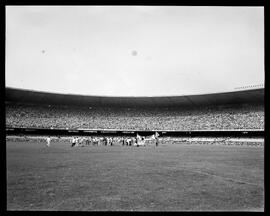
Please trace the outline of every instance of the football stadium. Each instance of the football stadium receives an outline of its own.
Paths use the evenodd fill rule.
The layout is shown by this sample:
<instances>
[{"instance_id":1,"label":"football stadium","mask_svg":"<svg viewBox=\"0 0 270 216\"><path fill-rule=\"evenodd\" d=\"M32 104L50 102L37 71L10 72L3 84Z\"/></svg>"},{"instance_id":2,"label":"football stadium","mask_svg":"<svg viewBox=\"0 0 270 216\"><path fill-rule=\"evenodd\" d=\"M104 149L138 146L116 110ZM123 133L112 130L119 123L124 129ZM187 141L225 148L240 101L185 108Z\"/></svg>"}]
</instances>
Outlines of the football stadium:
<instances>
[{"instance_id":1,"label":"football stadium","mask_svg":"<svg viewBox=\"0 0 270 216\"><path fill-rule=\"evenodd\" d=\"M6 89L6 128L7 138L8 194L8 209L59 210L223 210L259 210L263 208L264 190L263 178L264 114L264 89L248 90L231 93L167 98L124 98L85 97L74 95L63 95L10 89ZM138 146L137 135L146 138L144 145ZM72 137L79 137L78 144L71 148ZM50 147L45 146L47 136L51 137ZM160 135L156 138L151 138L156 133ZM160 142L156 146L156 139ZM108 136L112 141L107 141Z\"/></svg>"},{"instance_id":2,"label":"football stadium","mask_svg":"<svg viewBox=\"0 0 270 216\"><path fill-rule=\"evenodd\" d=\"M7 11L7 49L5 101L6 129L7 210L12 211L199 211L264 211L264 117L264 76L261 63L262 45L257 41L258 24L263 23L263 9L259 8L220 9L210 8L156 7L18 7L8 6ZM153 34L157 37L158 47L153 47L144 41ZM242 27L227 44L226 39L232 29L238 29ZM214 47L196 46L207 42L209 36L209 45L216 43ZM213 22L223 23L221 34ZM176 48L178 39L181 46L189 45L184 50ZM240 35L250 32L246 42ZM185 29L185 43L179 39ZM224 54L215 54L216 45ZM76 26L78 33L70 30L70 26ZM180 33L175 30L176 25L181 27ZM193 57L188 53L190 49L194 49ZM132 37L135 30L142 32ZM85 24L92 28L89 34ZM55 17L52 23L48 17ZM154 54L158 50L164 54ZM181 16L187 18L180 22ZM233 22L224 21L226 17ZM208 30L200 28L200 24ZM145 30L151 25L151 30ZM259 32L263 34L263 27Z\"/></svg>"}]
</instances>

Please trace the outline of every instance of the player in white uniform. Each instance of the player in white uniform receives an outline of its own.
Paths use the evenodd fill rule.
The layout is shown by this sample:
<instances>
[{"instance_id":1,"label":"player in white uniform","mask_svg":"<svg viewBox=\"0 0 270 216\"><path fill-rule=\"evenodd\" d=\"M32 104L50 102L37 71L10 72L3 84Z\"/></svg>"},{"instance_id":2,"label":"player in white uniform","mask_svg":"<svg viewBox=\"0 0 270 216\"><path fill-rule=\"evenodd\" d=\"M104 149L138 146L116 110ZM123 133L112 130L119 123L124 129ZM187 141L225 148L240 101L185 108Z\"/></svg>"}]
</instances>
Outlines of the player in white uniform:
<instances>
[{"instance_id":1,"label":"player in white uniform","mask_svg":"<svg viewBox=\"0 0 270 216\"><path fill-rule=\"evenodd\" d=\"M76 143L76 139L77 138L73 137L71 142L72 142L71 148L72 147L74 147Z\"/></svg>"},{"instance_id":2,"label":"player in white uniform","mask_svg":"<svg viewBox=\"0 0 270 216\"><path fill-rule=\"evenodd\" d=\"M51 138L49 136L46 140L47 142L46 146L47 144L47 147L50 147Z\"/></svg>"}]
</instances>

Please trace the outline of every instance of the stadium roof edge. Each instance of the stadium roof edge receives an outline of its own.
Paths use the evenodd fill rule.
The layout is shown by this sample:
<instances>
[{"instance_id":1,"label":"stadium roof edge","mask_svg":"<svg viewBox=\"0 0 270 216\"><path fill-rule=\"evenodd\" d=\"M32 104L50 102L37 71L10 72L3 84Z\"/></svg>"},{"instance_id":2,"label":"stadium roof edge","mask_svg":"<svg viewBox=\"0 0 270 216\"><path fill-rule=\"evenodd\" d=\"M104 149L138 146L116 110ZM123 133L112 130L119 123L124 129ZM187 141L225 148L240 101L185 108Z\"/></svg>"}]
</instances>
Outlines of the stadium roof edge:
<instances>
[{"instance_id":1,"label":"stadium roof edge","mask_svg":"<svg viewBox=\"0 0 270 216\"><path fill-rule=\"evenodd\" d=\"M186 106L191 107L205 105L230 104L249 103L264 103L264 88L244 90L240 91L226 92L207 94L192 95L172 96L143 97L121 97L99 96L93 96L70 94L65 94L46 92L22 89L10 87L6 87L6 97L5 101L25 103L50 104L63 105L74 105L97 106L123 106L127 107L140 106Z\"/></svg>"},{"instance_id":2,"label":"stadium roof edge","mask_svg":"<svg viewBox=\"0 0 270 216\"><path fill-rule=\"evenodd\" d=\"M111 98L131 98L129 99L136 98L151 98L176 97L181 97L200 96L206 95L221 94L225 94L238 92L242 92L252 90L256 90L263 89L265 88L254 88L244 89L244 90L239 88L234 90L235 91L219 92L212 92L197 94L193 94L185 95L187 94L179 95L169 95L151 96L118 96L100 95L94 95L80 94L66 93L62 93L50 91L45 91L30 89L18 88L6 86L6 89L21 91L31 92L40 93L51 94L67 96L72 96L77 97L75 96L92 97Z\"/></svg>"}]
</instances>

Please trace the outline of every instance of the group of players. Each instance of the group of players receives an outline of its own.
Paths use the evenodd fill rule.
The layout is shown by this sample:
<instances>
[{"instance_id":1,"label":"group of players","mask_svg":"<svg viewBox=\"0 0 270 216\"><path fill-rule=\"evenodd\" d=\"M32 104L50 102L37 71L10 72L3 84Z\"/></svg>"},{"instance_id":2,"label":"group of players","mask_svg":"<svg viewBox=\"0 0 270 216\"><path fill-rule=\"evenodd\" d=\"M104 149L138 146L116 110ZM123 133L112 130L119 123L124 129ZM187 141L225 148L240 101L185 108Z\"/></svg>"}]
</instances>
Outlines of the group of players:
<instances>
[{"instance_id":1,"label":"group of players","mask_svg":"<svg viewBox=\"0 0 270 216\"><path fill-rule=\"evenodd\" d=\"M116 143L120 143L123 146L138 146L136 147L142 146L146 146L146 141L149 140L155 140L155 145L158 146L159 144L159 140L158 136L154 135L150 137L149 138L140 136L132 137L120 137L122 138L116 137L81 137L83 138L77 137L73 137L71 141L71 147L82 147L91 145L96 146L102 145L107 146L112 146L116 144Z\"/></svg>"},{"instance_id":2,"label":"group of players","mask_svg":"<svg viewBox=\"0 0 270 216\"><path fill-rule=\"evenodd\" d=\"M139 136L138 133L136 137L87 137L73 137L71 140L71 147L82 147L91 145L96 146L102 145L107 146L112 146L117 143L121 143L123 147L124 146L138 146L136 147L142 146L146 146L146 141L149 140L155 140L155 145L158 146L159 144L159 135L160 134L156 133L154 135L147 137ZM49 136L46 140L47 146L50 147L51 139Z\"/></svg>"}]
</instances>

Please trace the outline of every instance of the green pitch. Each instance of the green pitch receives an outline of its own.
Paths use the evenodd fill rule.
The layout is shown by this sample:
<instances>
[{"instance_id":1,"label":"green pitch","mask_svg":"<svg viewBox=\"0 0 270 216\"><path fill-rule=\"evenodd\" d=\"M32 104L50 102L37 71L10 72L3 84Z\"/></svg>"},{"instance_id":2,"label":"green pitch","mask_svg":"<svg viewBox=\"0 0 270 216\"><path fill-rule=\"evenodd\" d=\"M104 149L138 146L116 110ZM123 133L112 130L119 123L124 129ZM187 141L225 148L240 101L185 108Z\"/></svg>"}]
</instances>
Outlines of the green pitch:
<instances>
[{"instance_id":1,"label":"green pitch","mask_svg":"<svg viewBox=\"0 0 270 216\"><path fill-rule=\"evenodd\" d=\"M46 147L45 142L37 142L33 141L21 142L7 141L7 210L65 210L80 211L96 210L152 211L169 211L232 210L263 211L264 205L264 155L263 148L252 147L222 146L192 146L177 144L162 144L156 148L154 145L145 147L112 146L94 146L71 148L69 142L52 142L50 148Z\"/></svg>"}]
</instances>

